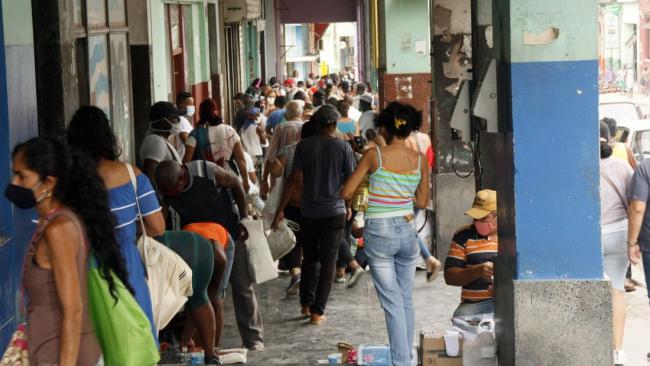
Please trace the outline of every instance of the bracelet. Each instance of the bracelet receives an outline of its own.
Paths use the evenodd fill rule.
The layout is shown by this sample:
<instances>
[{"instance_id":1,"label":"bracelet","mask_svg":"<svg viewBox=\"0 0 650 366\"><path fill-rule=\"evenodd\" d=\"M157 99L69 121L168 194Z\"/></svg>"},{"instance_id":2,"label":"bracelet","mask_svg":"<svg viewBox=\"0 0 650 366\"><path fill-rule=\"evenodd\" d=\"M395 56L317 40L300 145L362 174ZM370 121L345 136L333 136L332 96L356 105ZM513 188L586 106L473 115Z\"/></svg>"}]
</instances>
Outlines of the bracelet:
<instances>
[{"instance_id":1,"label":"bracelet","mask_svg":"<svg viewBox=\"0 0 650 366\"><path fill-rule=\"evenodd\" d=\"M635 241L628 240L627 243L628 247L634 247L639 245L638 242L638 240L633 240Z\"/></svg>"}]
</instances>

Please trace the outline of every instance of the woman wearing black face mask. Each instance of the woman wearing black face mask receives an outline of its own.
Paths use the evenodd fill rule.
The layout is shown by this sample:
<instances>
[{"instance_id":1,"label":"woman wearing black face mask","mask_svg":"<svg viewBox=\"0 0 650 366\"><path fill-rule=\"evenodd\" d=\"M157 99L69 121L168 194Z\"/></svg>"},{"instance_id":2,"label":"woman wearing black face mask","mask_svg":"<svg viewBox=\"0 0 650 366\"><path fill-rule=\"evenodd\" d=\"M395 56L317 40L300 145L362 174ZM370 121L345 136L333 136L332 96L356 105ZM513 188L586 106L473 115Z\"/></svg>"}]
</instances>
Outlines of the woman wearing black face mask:
<instances>
[{"instance_id":1,"label":"woman wearing black face mask","mask_svg":"<svg viewBox=\"0 0 650 366\"><path fill-rule=\"evenodd\" d=\"M124 262L119 252L113 231L114 220L109 210L105 188L92 163L82 156L71 154L61 142L48 138L35 138L17 146L13 151L12 180L5 192L6 197L20 208L36 208L39 218L37 229L28 247L23 270L23 284L28 298L27 311L27 333L30 364L96 365L101 352L93 333L88 311L86 286L87 254L90 246L101 264L101 269L108 281L111 293L115 293L115 285L108 273L112 270L127 287L128 280Z\"/></svg>"}]
</instances>

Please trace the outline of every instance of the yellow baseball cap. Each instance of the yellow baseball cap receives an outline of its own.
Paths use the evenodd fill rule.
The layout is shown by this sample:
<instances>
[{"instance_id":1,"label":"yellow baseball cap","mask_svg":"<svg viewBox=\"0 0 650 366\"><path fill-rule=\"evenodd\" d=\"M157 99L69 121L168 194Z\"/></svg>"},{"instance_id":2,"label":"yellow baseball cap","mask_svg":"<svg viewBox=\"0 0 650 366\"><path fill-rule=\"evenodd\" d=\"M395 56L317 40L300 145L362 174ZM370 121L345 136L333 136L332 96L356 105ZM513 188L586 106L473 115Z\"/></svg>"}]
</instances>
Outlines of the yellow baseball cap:
<instances>
[{"instance_id":1,"label":"yellow baseball cap","mask_svg":"<svg viewBox=\"0 0 650 366\"><path fill-rule=\"evenodd\" d=\"M464 213L474 219L479 220L485 217L491 213L497 210L497 192L493 190L482 190L476 193L473 205L474 206Z\"/></svg>"}]
</instances>

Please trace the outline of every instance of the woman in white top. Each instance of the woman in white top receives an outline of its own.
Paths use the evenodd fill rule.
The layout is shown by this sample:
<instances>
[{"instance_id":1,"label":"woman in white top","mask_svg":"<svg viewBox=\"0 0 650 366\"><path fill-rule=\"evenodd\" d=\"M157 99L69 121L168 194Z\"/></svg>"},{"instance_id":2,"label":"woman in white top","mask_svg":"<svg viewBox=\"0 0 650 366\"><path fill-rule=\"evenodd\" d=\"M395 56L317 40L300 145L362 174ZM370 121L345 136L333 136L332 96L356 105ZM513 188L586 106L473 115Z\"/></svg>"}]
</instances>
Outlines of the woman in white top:
<instances>
[{"instance_id":1,"label":"woman in white top","mask_svg":"<svg viewBox=\"0 0 650 366\"><path fill-rule=\"evenodd\" d=\"M195 129L190 134L186 142L185 154L183 158L183 162L187 162L198 159L211 161L226 169L232 170L229 163L232 157L242 178L243 189L247 192L250 188L245 159L244 150L240 137L234 128L223 123L221 119L218 115L216 103L211 99L206 99L199 105L199 112L200 120ZM195 157L195 149L199 149L199 154Z\"/></svg>"}]
</instances>

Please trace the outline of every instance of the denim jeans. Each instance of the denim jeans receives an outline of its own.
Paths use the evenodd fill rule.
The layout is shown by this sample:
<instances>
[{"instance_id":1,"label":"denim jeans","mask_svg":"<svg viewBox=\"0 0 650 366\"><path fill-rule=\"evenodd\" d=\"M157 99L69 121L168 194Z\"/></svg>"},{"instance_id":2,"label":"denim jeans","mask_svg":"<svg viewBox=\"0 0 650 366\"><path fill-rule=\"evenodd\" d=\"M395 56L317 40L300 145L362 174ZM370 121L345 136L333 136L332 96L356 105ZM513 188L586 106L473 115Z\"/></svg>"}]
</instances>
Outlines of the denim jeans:
<instances>
[{"instance_id":1,"label":"denim jeans","mask_svg":"<svg viewBox=\"0 0 650 366\"><path fill-rule=\"evenodd\" d=\"M420 252L417 239L417 234L412 222L407 221L404 217L393 217L391 218L366 218L364 229L364 247L370 266L370 271L381 304L384 310L388 331L392 362L392 366L410 366L414 334L414 311L412 297L413 284L417 259Z\"/></svg>"},{"instance_id":2,"label":"denim jeans","mask_svg":"<svg viewBox=\"0 0 650 366\"><path fill-rule=\"evenodd\" d=\"M476 335L479 333L479 325L481 321L494 319L494 299L477 302L464 302L460 304L453 314L451 322L453 326L471 334Z\"/></svg>"},{"instance_id":3,"label":"denim jeans","mask_svg":"<svg viewBox=\"0 0 650 366\"><path fill-rule=\"evenodd\" d=\"M643 264L646 283L646 285L650 284L650 251L642 251L642 260ZM648 294L650 300L650 291Z\"/></svg>"},{"instance_id":4,"label":"denim jeans","mask_svg":"<svg viewBox=\"0 0 650 366\"><path fill-rule=\"evenodd\" d=\"M225 248L226 260L226 264L223 275L218 292L220 298L224 299L226 295L227 285L229 281L232 270L234 259L235 248L235 244L233 240L229 234L228 237L228 242L226 250Z\"/></svg>"}]
</instances>

